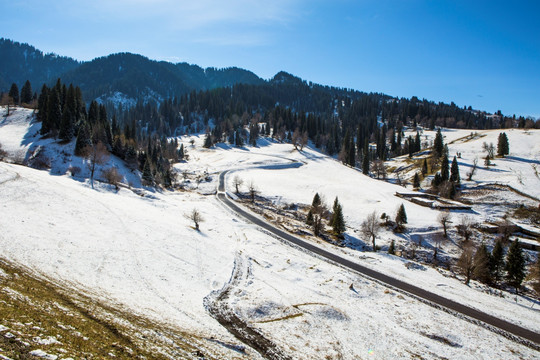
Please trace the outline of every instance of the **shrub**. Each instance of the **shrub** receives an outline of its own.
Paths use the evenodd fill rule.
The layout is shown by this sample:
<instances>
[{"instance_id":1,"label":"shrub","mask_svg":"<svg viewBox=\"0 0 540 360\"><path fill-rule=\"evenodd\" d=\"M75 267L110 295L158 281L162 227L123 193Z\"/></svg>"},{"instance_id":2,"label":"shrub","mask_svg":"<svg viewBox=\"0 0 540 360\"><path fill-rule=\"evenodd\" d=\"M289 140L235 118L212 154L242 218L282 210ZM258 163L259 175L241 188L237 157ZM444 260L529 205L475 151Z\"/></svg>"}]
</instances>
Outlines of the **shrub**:
<instances>
[{"instance_id":1,"label":"shrub","mask_svg":"<svg viewBox=\"0 0 540 360\"><path fill-rule=\"evenodd\" d=\"M118 190L118 184L122 179L122 177L115 166L102 171L101 175L109 184L114 185L117 190Z\"/></svg>"}]
</instances>

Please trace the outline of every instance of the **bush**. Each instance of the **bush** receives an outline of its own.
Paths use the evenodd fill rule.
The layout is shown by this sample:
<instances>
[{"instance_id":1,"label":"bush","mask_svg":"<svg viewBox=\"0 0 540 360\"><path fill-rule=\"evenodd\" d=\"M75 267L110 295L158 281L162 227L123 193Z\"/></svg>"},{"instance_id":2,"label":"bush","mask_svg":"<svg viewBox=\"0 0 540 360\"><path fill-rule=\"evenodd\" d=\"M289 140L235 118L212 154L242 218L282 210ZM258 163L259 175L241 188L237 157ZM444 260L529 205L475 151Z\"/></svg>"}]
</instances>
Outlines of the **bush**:
<instances>
[{"instance_id":1,"label":"bush","mask_svg":"<svg viewBox=\"0 0 540 360\"><path fill-rule=\"evenodd\" d=\"M50 169L51 167L51 162L50 158L45 155L43 149L39 146L30 157L28 163L29 166L36 169L43 170Z\"/></svg>"},{"instance_id":2,"label":"bush","mask_svg":"<svg viewBox=\"0 0 540 360\"><path fill-rule=\"evenodd\" d=\"M81 168L77 166L72 166L68 168L68 172L72 175L70 176L74 177L81 173Z\"/></svg>"},{"instance_id":3,"label":"bush","mask_svg":"<svg viewBox=\"0 0 540 360\"><path fill-rule=\"evenodd\" d=\"M7 156L7 152L6 151L2 149L2 145L0 143L0 161L3 161L6 156Z\"/></svg>"},{"instance_id":4,"label":"bush","mask_svg":"<svg viewBox=\"0 0 540 360\"><path fill-rule=\"evenodd\" d=\"M114 185L117 190L118 190L118 184L122 179L122 177L115 166L102 171L101 175L109 184Z\"/></svg>"}]
</instances>

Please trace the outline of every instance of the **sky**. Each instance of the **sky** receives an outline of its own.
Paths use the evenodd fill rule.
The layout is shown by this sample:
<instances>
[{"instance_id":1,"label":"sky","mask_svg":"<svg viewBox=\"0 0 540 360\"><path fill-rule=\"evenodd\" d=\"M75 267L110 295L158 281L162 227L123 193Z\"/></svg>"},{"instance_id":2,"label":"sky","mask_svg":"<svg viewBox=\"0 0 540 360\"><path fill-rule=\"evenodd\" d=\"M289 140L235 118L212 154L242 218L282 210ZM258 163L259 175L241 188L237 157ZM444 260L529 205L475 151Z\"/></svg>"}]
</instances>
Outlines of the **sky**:
<instances>
[{"instance_id":1,"label":"sky","mask_svg":"<svg viewBox=\"0 0 540 360\"><path fill-rule=\"evenodd\" d=\"M540 116L540 1L411 0L100 0L0 0L0 36L31 45L45 52L52 52L84 61L118 52L138 53L151 59L196 64L203 67L242 67L268 80L282 70L312 82L370 92L379 92L398 97L412 97L457 104L491 112L499 110L508 115Z\"/></svg>"}]
</instances>

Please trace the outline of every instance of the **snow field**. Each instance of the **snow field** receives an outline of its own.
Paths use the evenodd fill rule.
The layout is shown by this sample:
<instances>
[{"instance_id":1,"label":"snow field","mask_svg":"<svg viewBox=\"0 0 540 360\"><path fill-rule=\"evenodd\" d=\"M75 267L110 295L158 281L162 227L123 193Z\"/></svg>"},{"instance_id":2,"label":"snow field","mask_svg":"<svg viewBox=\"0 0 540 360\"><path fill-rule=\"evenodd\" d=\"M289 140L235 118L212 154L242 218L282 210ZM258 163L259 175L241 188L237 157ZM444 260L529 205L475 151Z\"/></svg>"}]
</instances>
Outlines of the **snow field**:
<instances>
[{"instance_id":1,"label":"snow field","mask_svg":"<svg viewBox=\"0 0 540 360\"><path fill-rule=\"evenodd\" d=\"M235 258L240 255L247 269L227 301L233 310L254 327L260 330L296 359L323 359L327 357L396 359L417 357L462 359L475 358L536 358L538 353L478 326L441 311L284 244L237 217L213 196L202 196L195 192L145 192L142 197L125 188L116 193L110 186L98 184L93 191L87 181L74 181L66 175L58 176L16 165L0 163L0 247L2 256L118 306L125 307L141 315L205 337L232 343L238 342L207 313L202 300L229 281ZM175 166L179 171L208 172L212 180L199 184L200 193L215 193L219 171L237 169L227 177L229 190L235 173L248 183L252 180L262 194L283 204L293 202L310 203L315 192L320 192L330 207L336 194L343 205L350 237L360 236L354 230L372 210L385 211L393 217L400 203L405 202L410 226L423 231L436 227L437 212L404 201L393 195L400 187L371 179L312 150L292 151L292 146L263 140L257 148L230 149L226 146L210 149L202 149L200 136L192 149L188 138L181 138L191 160ZM436 292L506 318L538 331L540 326L539 311L522 302L515 304L512 299L497 298L466 287L456 279L444 277L435 270L407 270L403 260L382 254L371 254L320 244L357 261ZM0 123L0 143L16 151L28 123L21 120L19 125ZM254 166L273 166L292 163L289 158L306 163L297 169L269 170L245 169ZM205 219L198 233L185 216L196 207Z\"/></svg>"}]
</instances>

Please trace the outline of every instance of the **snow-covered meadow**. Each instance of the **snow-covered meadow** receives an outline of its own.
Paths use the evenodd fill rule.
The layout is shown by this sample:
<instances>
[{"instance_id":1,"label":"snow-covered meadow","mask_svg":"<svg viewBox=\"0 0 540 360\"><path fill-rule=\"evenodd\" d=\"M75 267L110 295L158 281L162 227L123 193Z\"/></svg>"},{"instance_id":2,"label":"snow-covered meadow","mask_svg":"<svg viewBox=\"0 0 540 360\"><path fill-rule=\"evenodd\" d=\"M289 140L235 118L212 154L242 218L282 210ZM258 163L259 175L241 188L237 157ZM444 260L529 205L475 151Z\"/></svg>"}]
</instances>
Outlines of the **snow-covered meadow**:
<instances>
[{"instance_id":1,"label":"snow-covered meadow","mask_svg":"<svg viewBox=\"0 0 540 360\"><path fill-rule=\"evenodd\" d=\"M218 344L239 343L208 313L203 300L229 283L233 288L225 305L279 346L282 351L297 359L358 358L400 359L405 358L536 358L538 352L509 340L484 328L435 308L285 244L234 214L214 197L220 171L234 169L227 178L228 189L232 189L232 177L236 174L247 183L253 181L262 195L273 199L279 204L310 203L315 191L324 196L329 204L338 196L343 205L350 238L363 241L356 231L367 214L375 210L393 215L403 200L393 195L401 187L369 178L309 148L299 153L290 145L261 140L258 147L237 149L223 145L212 149L201 148L202 138L195 138L194 146L189 145L189 138L181 139L190 157L189 161L175 165L179 172L209 173L209 180L197 185L198 190L181 192L142 190L143 196L123 187L118 191L99 182L93 190L83 174L76 181L66 173L69 166L85 167L81 159L72 156L52 165L52 171L40 171L14 164L0 163L0 244L1 256L113 305L122 307L148 318L200 336L219 358L241 357L258 358L258 354L249 349L245 355ZM347 248L334 248L328 244L319 244L356 261L480 309L516 322L535 331L540 331L540 307L524 298L496 297L425 266L406 268L404 260L384 254L367 253ZM30 111L17 109L13 115L0 121L0 142L8 153L23 155L38 142L53 158L64 149L51 139L41 140L36 135L40 124L31 124ZM436 230L437 211L407 202L409 226L422 233ZM196 207L204 218L200 232L195 231L186 215ZM291 169L270 169L299 160L304 165ZM384 244L393 235L385 232ZM509 134L512 155L512 139Z\"/></svg>"}]
</instances>

